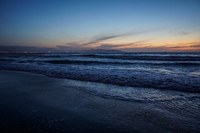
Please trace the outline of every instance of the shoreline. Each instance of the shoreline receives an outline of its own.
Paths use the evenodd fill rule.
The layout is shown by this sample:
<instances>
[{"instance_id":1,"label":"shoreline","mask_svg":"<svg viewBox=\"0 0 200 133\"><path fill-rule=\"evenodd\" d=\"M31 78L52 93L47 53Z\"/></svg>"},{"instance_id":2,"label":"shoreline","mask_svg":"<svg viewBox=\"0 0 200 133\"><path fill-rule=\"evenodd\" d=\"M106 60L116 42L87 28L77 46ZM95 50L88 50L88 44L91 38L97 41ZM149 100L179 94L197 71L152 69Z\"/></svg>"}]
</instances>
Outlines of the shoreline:
<instances>
[{"instance_id":1,"label":"shoreline","mask_svg":"<svg viewBox=\"0 0 200 133\"><path fill-rule=\"evenodd\" d=\"M0 124L1 126L0 131L23 132L156 132L187 132L191 131L196 132L200 131L197 125L200 123L195 120L190 120L185 119L172 112L164 110L155 104L149 103L141 103L124 101L113 99L107 99L84 92L66 84L70 80L45 76L41 74L37 74L26 72L16 71L0 70L0 107L1 105L0 114ZM187 125L189 121L193 121L193 125ZM75 86L79 82L73 81ZM177 115L174 119L173 115Z\"/></svg>"},{"instance_id":2,"label":"shoreline","mask_svg":"<svg viewBox=\"0 0 200 133\"><path fill-rule=\"evenodd\" d=\"M121 128L116 126L118 124L113 124L108 116L97 116L103 112L98 112L105 106L101 103L106 103L107 99L100 98L71 88L66 88L66 86L62 86L63 82L65 82L65 79L54 78L42 75L43 74L35 74L27 72L11 71L0 70L1 75L0 76L1 87L0 94L0 103L1 107L0 112L0 124L1 126L0 131L21 132L89 132L87 131L96 132L122 132L124 131L129 132L135 129L124 129L124 127ZM107 107L109 111L109 109L114 107L115 100L108 100L111 107ZM98 106L94 111L93 106ZM107 111L111 115L112 112Z\"/></svg>"}]
</instances>

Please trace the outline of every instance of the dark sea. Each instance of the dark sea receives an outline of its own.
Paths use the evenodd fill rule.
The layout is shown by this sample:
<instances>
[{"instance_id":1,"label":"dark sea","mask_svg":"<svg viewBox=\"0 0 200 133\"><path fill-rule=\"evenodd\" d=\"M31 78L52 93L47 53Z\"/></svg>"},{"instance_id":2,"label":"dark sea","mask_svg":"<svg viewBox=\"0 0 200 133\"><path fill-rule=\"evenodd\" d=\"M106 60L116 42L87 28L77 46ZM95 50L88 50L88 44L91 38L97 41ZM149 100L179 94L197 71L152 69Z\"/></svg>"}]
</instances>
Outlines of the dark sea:
<instances>
[{"instance_id":1,"label":"dark sea","mask_svg":"<svg viewBox=\"0 0 200 133\"><path fill-rule=\"evenodd\" d=\"M107 99L111 99L135 103L143 103L156 105L160 111L167 115L168 114L176 120L176 117L189 122L183 125L188 125L189 129L195 129L192 131L200 131L200 127L196 126L200 124L200 53L61 53L35 54L19 54L0 54L0 69L9 70L22 71L46 75L52 77L70 79L65 84L83 92Z\"/></svg>"},{"instance_id":2,"label":"dark sea","mask_svg":"<svg viewBox=\"0 0 200 133\"><path fill-rule=\"evenodd\" d=\"M148 89L171 90L200 93L200 53L112 53L92 54L88 53L78 54L58 54L52 53L50 54L0 54L0 69L7 69L12 70L25 71L43 74L48 76L78 80L84 81L99 82L107 84L111 84L115 85L143 88Z\"/></svg>"}]
</instances>

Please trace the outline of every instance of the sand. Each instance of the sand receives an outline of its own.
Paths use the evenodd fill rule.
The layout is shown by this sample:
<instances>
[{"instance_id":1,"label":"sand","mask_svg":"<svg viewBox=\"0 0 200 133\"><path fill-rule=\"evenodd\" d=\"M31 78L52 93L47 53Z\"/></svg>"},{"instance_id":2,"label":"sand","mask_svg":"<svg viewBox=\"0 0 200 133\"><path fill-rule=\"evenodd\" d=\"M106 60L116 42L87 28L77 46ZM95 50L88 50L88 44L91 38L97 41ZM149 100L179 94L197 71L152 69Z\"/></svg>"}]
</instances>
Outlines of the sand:
<instances>
[{"instance_id":1,"label":"sand","mask_svg":"<svg viewBox=\"0 0 200 133\"><path fill-rule=\"evenodd\" d=\"M187 123L189 121L178 117L174 119L172 113L167 113L150 103L141 103L124 101L99 97L80 90L71 86L67 86L66 83L70 80L48 77L43 75L24 72L8 71L0 70L0 132L66 132L137 132L190 132L188 131L196 132L200 131L197 124L189 127ZM75 85L78 82L73 81Z\"/></svg>"}]
</instances>

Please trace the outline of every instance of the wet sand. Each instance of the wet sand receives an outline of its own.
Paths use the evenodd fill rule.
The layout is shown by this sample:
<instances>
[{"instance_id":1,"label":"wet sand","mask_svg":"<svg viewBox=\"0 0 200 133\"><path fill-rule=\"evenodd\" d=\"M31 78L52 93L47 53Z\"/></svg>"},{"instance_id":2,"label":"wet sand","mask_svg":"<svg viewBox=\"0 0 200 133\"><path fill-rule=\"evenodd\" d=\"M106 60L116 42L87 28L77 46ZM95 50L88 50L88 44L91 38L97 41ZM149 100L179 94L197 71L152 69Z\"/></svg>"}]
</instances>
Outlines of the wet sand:
<instances>
[{"instance_id":1,"label":"wet sand","mask_svg":"<svg viewBox=\"0 0 200 133\"><path fill-rule=\"evenodd\" d=\"M67 132L132 132L199 132L200 130L198 126L199 123L194 120L187 119L181 116L176 116L177 114L163 110L156 105L151 103L130 102L106 98L99 97L77 89L71 86L66 86L67 79L62 79L49 77L42 75L23 72L0 70L0 132ZM73 84L77 84L75 80ZM192 125L188 124L192 122Z\"/></svg>"}]
</instances>

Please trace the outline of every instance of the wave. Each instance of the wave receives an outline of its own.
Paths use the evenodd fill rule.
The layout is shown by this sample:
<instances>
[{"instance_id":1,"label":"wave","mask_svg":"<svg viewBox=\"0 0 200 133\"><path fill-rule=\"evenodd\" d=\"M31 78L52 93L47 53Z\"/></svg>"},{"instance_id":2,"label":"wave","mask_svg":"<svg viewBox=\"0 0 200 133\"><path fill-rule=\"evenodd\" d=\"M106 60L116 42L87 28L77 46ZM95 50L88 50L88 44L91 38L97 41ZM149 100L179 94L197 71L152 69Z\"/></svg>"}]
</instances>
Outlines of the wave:
<instances>
[{"instance_id":1,"label":"wave","mask_svg":"<svg viewBox=\"0 0 200 133\"><path fill-rule=\"evenodd\" d=\"M21 59L23 60L15 59L0 59L0 62L9 62L26 63L42 63L59 64L67 64L72 65L70 64L79 65L121 65L143 65L160 66L178 66L185 67L196 66L196 67L200 66L200 62L198 61L174 61L176 62L168 61L161 61L157 62L151 61L152 62L146 61L147 62L135 61L113 61L104 61L86 60L82 59L82 60L49 60L39 60Z\"/></svg>"},{"instance_id":2,"label":"wave","mask_svg":"<svg viewBox=\"0 0 200 133\"><path fill-rule=\"evenodd\" d=\"M47 60L49 61L44 61L46 62L54 64L79 64L86 65L90 64L89 65L95 64L99 65L97 64L114 64L125 65L138 64L142 64L149 65L147 64L158 65L168 65L166 66L175 65L180 65L185 66L196 65L200 65L200 62L158 62L160 63L156 62L116 62L112 61L112 62L99 61L95 61L79 60Z\"/></svg>"},{"instance_id":3,"label":"wave","mask_svg":"<svg viewBox=\"0 0 200 133\"><path fill-rule=\"evenodd\" d=\"M15 61L15 59L0 59L1 62L5 62L3 61L8 62Z\"/></svg>"},{"instance_id":4,"label":"wave","mask_svg":"<svg viewBox=\"0 0 200 133\"><path fill-rule=\"evenodd\" d=\"M199 61L200 54L145 54L136 54L120 53L118 54L0 54L0 69L6 69L13 70L26 71L36 73L40 73L48 76L78 80L88 81L95 82L99 82L107 84L111 84L123 86L137 87L152 88L163 90L172 90L192 92L200 92L200 61Z\"/></svg>"},{"instance_id":5,"label":"wave","mask_svg":"<svg viewBox=\"0 0 200 133\"><path fill-rule=\"evenodd\" d=\"M63 84L68 87L69 87L86 92L87 93L101 97L109 99L113 99L127 101L143 103L147 102L145 101L152 102L168 102L185 101L185 99L191 100L190 101L199 99L200 97L200 95L191 93L183 93L171 91L164 91L164 92L161 90L150 88L127 87L114 85L90 82L75 81L75 82L71 80L66 80L68 81Z\"/></svg>"},{"instance_id":6,"label":"wave","mask_svg":"<svg viewBox=\"0 0 200 133\"><path fill-rule=\"evenodd\" d=\"M90 68L92 69L84 68L80 68L78 65L77 67L65 66L64 67L58 66L41 65L33 64L15 64L1 63L0 65L0 69L15 70L22 71L26 71L30 72L43 74L49 76L61 78L65 78L69 79L87 81L95 82L99 82L107 84L112 84L121 86L140 87L149 88L153 88L163 90L172 90L189 92L193 92L200 93L200 79L196 77L186 76L180 76L176 74L174 75L168 75L168 74L152 72L140 70L131 71L116 69L102 69Z\"/></svg>"},{"instance_id":7,"label":"wave","mask_svg":"<svg viewBox=\"0 0 200 133\"><path fill-rule=\"evenodd\" d=\"M158 61L200 61L200 53L117 53L119 54L113 53L107 53L103 54L93 53L60 53L48 54L36 53L32 53L26 54L20 53L18 54L0 54L1 57L5 56L8 57L18 58L25 57L25 58L30 57L44 58L46 59L51 58L58 59L66 57L77 57L96 58L113 59L132 60L145 60L149 61L153 60Z\"/></svg>"},{"instance_id":8,"label":"wave","mask_svg":"<svg viewBox=\"0 0 200 133\"><path fill-rule=\"evenodd\" d=\"M152 88L138 87L133 87L121 86L109 84L99 83L93 82L77 81L79 80L74 81L74 80L67 79L62 81L65 81L63 82L59 82L60 85L65 88L72 88L83 92L86 93L100 97L108 99L113 99L123 101L146 104L147 103L158 103L163 105L167 105L166 108L171 107L177 107L177 105L181 105L181 107L187 103L188 103L193 107L191 114L196 117L199 116L198 104L200 99L200 94L198 93L189 93L176 91L166 90L165 91L157 89ZM183 109L181 108L177 108L181 110Z\"/></svg>"},{"instance_id":9,"label":"wave","mask_svg":"<svg viewBox=\"0 0 200 133\"><path fill-rule=\"evenodd\" d=\"M87 60L49 60L39 61L35 60L37 61L31 60L21 60L17 62L20 63L34 63L32 62L38 63L42 63L59 64L67 64L84 65L149 65L160 66L158 65L167 66L187 66L185 67L194 66L200 66L200 62L195 62L193 61L194 62L189 61L191 62L184 62L186 61L182 62L183 61L177 62L145 62L133 61L135 62L127 61L128 62L124 61L103 61ZM8 59L2 59L2 61L14 61L16 60ZM1 62L1 58L0 60Z\"/></svg>"},{"instance_id":10,"label":"wave","mask_svg":"<svg viewBox=\"0 0 200 133\"><path fill-rule=\"evenodd\" d=\"M116 59L131 60L150 60L165 61L200 61L200 56L159 56L161 55L157 56L141 55L125 55L127 54L121 55L111 55L107 54L109 55L80 55L83 57L99 58L103 58Z\"/></svg>"}]
</instances>

